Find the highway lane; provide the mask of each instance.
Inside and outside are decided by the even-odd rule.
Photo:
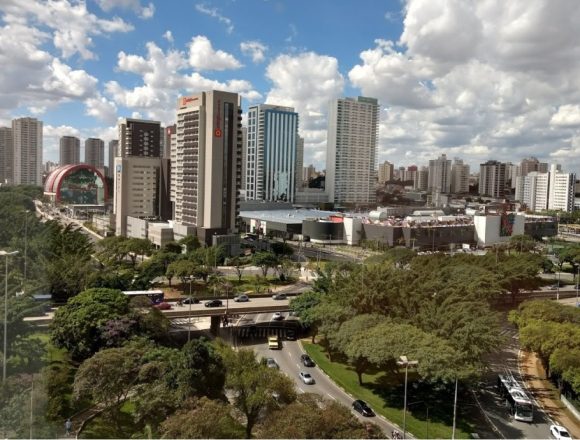
[[[516,329],[506,321],[503,325],[503,333],[509,342],[497,353],[489,357],[490,370],[483,378],[475,392],[478,401],[484,413],[496,430],[496,435],[500,438],[523,438],[528,439],[549,438],[549,426],[552,422],[547,414],[536,404],[534,408],[534,421],[530,423],[517,421],[511,416],[503,398],[499,396],[497,389],[497,375],[504,372],[506,368],[510,371],[520,384],[524,385],[518,366],[518,358],[519,346]],[[531,393],[527,394],[532,397]]]
[[[378,416],[374,417],[364,417],[357,412],[352,410],[352,403],[354,399],[333,382],[317,367],[304,367],[300,361],[300,357],[304,352],[298,341],[289,341],[283,340],[281,350],[269,350],[266,343],[249,344],[246,346],[253,349],[261,359],[270,357],[276,360],[279,366],[281,371],[288,375],[294,382],[298,391],[303,393],[308,392],[315,393],[329,400],[334,400],[349,408],[356,417],[363,423],[373,423],[379,426],[383,431],[385,436],[389,438],[394,429],[401,431],[382,417]],[[305,371],[310,373],[314,378],[316,383],[312,385],[307,385],[302,382],[298,375],[299,371]],[[271,314],[264,314],[255,317],[257,322],[268,322],[271,318]],[[412,438],[408,434],[407,438]]]

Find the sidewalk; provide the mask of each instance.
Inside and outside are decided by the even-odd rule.
[[[531,390],[534,397],[540,404],[549,417],[555,422],[567,428],[573,438],[580,439],[580,422],[570,412],[558,398],[558,392],[552,383],[545,379],[546,375],[540,361],[534,353],[522,351],[519,360],[522,375],[527,387]]]

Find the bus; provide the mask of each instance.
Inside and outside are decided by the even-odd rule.
[[[506,372],[504,375],[499,374],[497,384],[500,395],[505,399],[506,405],[510,407],[510,412],[513,416],[515,420],[527,422],[533,422],[533,403],[524,390],[510,372]]]
[[[146,297],[150,299],[153,304],[158,304],[164,301],[164,292],[161,290],[149,290],[145,291],[123,291],[123,293],[131,298],[136,297]]]

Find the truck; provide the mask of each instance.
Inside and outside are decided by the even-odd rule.
[[[268,338],[268,345],[269,349],[280,349],[280,341],[278,336],[271,336],[269,337]]]

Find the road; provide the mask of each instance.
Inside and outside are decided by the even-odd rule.
[[[244,345],[253,349],[260,358],[271,358],[275,359],[279,366],[281,371],[288,375],[294,382],[299,393],[309,392],[318,394],[327,399],[336,401],[349,408],[351,408],[354,399],[345,392],[333,382],[317,367],[304,367],[300,361],[300,356],[304,353],[298,341],[290,341],[284,340],[282,346],[282,350],[270,350],[265,342],[255,343],[248,343]],[[391,433],[394,429],[401,430],[379,416],[373,417],[364,417],[351,409],[352,413],[363,423],[371,422],[379,426],[383,431],[385,436],[390,437]],[[307,385],[302,382],[297,374],[301,371],[305,371],[310,373],[314,378],[316,383],[312,385]],[[253,323],[268,322],[271,320],[271,314],[254,315]],[[248,321],[244,321],[244,325],[249,325]]]
[[[496,430],[496,436],[500,438],[524,438],[528,439],[549,438],[549,425],[552,423],[549,418],[537,404],[534,409],[534,422],[530,423],[517,421],[512,418],[503,400],[497,393],[497,375],[504,372],[505,368],[509,369],[520,384],[524,384],[519,370],[517,361],[519,349],[519,344],[517,338],[517,331],[509,322],[504,322],[503,334],[509,341],[502,350],[490,357],[490,372],[484,376],[476,392],[477,398],[486,416]],[[532,397],[531,393],[527,394]]]

